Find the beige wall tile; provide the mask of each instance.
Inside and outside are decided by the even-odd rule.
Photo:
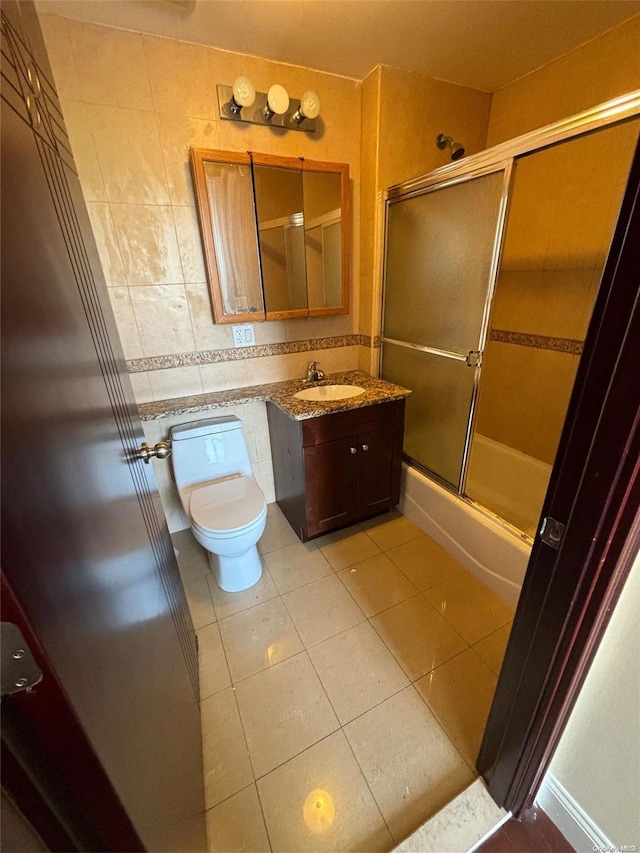
[[[38,16],[54,77],[57,92],[65,108],[67,103],[78,99],[80,81],[77,75],[74,60],[68,28],[68,20],[57,15],[43,13],[43,9],[38,9]]]
[[[108,291],[124,353],[125,359],[133,359],[140,358],[143,353],[141,341],[134,313],[128,287],[111,287]]]
[[[87,106],[89,123],[96,148],[98,160],[104,181],[108,200],[115,203],[168,204],[169,195],[155,116],[151,111],[91,105]]]
[[[199,368],[195,366],[189,366],[152,371],[148,373],[154,400],[162,400],[170,398],[203,393],[203,387]]]
[[[95,202],[88,202],[87,207],[106,283],[108,287],[124,286],[128,283],[110,210],[108,204]]]
[[[197,283],[206,281],[206,276],[203,253],[196,211],[194,207],[173,206],[173,211],[176,233],[182,266],[184,281]]]
[[[233,344],[231,324],[215,324],[213,317],[209,289],[207,283],[187,283],[186,288],[187,297],[193,326],[196,349],[202,351],[230,348]]]
[[[247,361],[241,360],[203,365],[199,368],[202,380],[203,389],[205,393],[211,391],[228,389],[247,386],[250,382],[247,373]]]
[[[153,401],[153,395],[148,375],[145,371],[140,373],[132,373],[129,375],[133,389],[135,398],[138,404]]]
[[[99,165],[96,148],[89,124],[88,115],[88,107],[82,103],[65,100],[64,105],[64,117],[84,198],[86,202],[98,201],[103,202],[107,200],[106,192],[102,173]]]
[[[146,110],[153,109],[141,35],[133,32],[67,20],[67,30],[74,59],[78,99],[87,103]]]
[[[261,488],[268,504],[272,504],[275,500],[275,491],[273,469],[271,458],[257,463],[254,467],[254,474],[256,481]]]
[[[171,113],[157,113],[158,131],[171,200],[174,205],[195,205],[189,157],[189,148],[220,149],[218,125],[213,119],[203,119]]]
[[[156,112],[171,112],[214,119],[218,114],[218,107],[215,83],[211,76],[208,61],[209,48],[203,46],[159,37],[143,36],[142,39],[153,101],[153,107]]]
[[[184,286],[180,285],[160,285],[155,286],[131,288],[130,292],[145,357],[192,351],[195,346]]]
[[[576,113],[615,97],[637,89],[639,85],[637,46],[640,41],[640,19],[637,15],[623,24],[496,92],[492,100],[487,145],[491,146]]]
[[[110,208],[126,276],[130,286],[147,285],[177,284],[183,282],[183,275],[173,217],[171,208],[157,205],[112,204]]]

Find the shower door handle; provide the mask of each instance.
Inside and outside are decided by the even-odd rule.
[[[481,365],[482,357],[482,351],[469,351],[465,359],[467,367],[478,367]]]

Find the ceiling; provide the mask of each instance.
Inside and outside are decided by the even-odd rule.
[[[38,0],[38,10],[83,20],[217,47],[361,79],[380,63],[492,92],[640,13],[640,0]]]

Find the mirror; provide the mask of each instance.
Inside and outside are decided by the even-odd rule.
[[[205,259],[215,321],[219,323],[235,323],[348,313],[349,267],[349,178],[348,165],[319,162],[265,155],[191,149],[191,159]]]

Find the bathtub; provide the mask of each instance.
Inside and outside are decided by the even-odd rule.
[[[400,511],[453,556],[466,568],[500,596],[507,603],[514,607],[517,603],[530,554],[531,542],[475,507],[472,503],[454,495],[412,467],[404,464],[403,471]]]

